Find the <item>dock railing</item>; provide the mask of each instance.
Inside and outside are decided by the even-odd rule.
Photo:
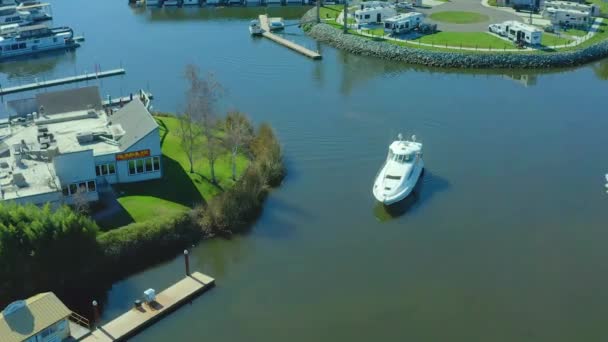
[[[74,312],[73,311],[69,317],[69,320],[88,329],[90,329],[90,324],[89,320],[82,316]]]

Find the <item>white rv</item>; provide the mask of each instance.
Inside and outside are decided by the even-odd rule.
[[[389,34],[397,34],[407,32],[413,29],[418,27],[422,22],[424,17],[422,13],[414,12],[409,12],[411,13],[400,14],[394,17],[389,18],[384,20],[384,31]]]
[[[357,24],[361,24],[378,23],[383,22],[385,19],[396,16],[397,14],[396,10],[390,7],[375,7],[371,8],[367,8],[358,10],[355,11],[355,19]]]
[[[366,2],[362,2],[360,5],[359,9],[363,10],[364,9],[370,8],[385,7],[394,7],[389,2],[385,1],[368,1]]]
[[[530,25],[515,21],[508,21],[501,24],[502,31],[506,36],[509,39],[515,42],[521,42],[525,43],[529,45],[540,45],[542,37],[542,31],[535,27]]]
[[[549,19],[553,25],[576,26],[585,26],[591,24],[593,21],[592,17],[601,15],[598,5],[588,5],[574,2],[562,1],[545,1],[545,7],[542,13],[543,17]]]

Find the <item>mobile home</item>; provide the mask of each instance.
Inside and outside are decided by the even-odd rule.
[[[418,27],[422,22],[424,17],[422,13],[414,12],[409,12],[411,13],[400,14],[394,17],[389,18],[384,20],[384,31],[389,34],[395,34],[407,32],[413,29]]]
[[[358,24],[381,23],[386,19],[398,15],[395,9],[388,7],[374,7],[372,8],[368,8],[357,10],[355,12],[355,19]]]
[[[540,45],[542,37],[542,31],[537,28],[536,27],[519,22],[513,21],[507,21],[502,24],[505,33],[507,38],[515,42],[521,42],[525,43],[529,45]]]

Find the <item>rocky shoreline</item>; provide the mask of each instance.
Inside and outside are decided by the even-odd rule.
[[[494,52],[482,53],[461,51],[457,52],[427,50],[413,47],[400,46],[380,41],[374,41],[357,35],[345,34],[341,31],[329,25],[322,23],[320,24],[304,24],[304,30],[308,35],[317,40],[342,50],[355,54],[414,64],[446,68],[490,68],[494,69],[517,68],[545,68],[570,67],[587,63],[608,57],[608,39],[579,50],[543,54],[537,53],[516,53]],[[303,23],[315,22],[315,8],[306,13],[302,18]]]

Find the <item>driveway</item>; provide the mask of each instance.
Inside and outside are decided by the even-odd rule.
[[[442,31],[463,32],[484,32],[488,31],[488,24],[497,23],[512,20],[521,21],[520,17],[512,13],[488,7],[483,6],[479,0],[452,0],[444,4],[427,9],[423,8],[418,8],[415,10],[427,15],[426,22],[438,24],[438,29]],[[445,11],[457,11],[474,12],[486,15],[489,19],[489,20],[481,22],[466,24],[457,24],[434,21],[427,16],[431,14]]]

